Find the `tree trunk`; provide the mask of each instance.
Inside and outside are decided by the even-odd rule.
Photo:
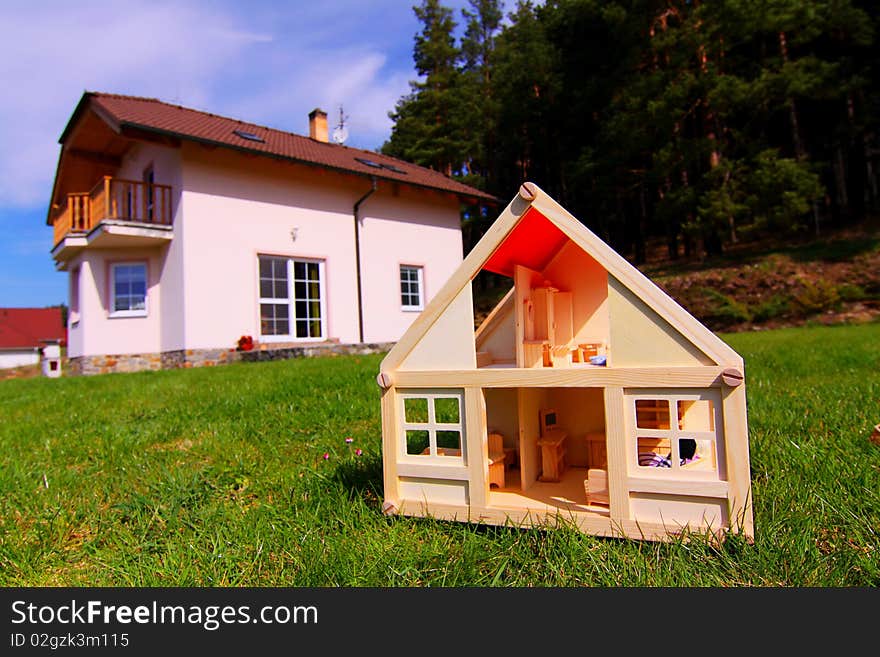
[[[808,157],[801,137],[797,107],[794,97],[790,96],[788,99],[790,122],[792,134],[792,141],[797,161],[802,162]],[[784,30],[779,30],[778,35],[780,53],[784,64],[789,62],[787,46],[787,39]],[[814,222],[814,227],[816,236],[820,236],[820,227],[818,205],[814,200],[811,205]]]

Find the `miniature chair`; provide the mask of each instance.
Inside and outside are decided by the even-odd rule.
[[[489,486],[495,485],[500,488],[505,488],[505,480],[506,454],[503,447],[503,436],[499,433],[493,432],[488,434],[488,451],[489,473]]]
[[[588,469],[588,477],[584,482],[586,496],[588,506],[597,503],[607,505],[609,504],[609,497],[607,481],[607,471],[603,469],[593,468]]]

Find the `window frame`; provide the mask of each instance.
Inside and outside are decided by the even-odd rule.
[[[467,465],[467,450],[466,446],[464,389],[409,389],[397,393],[399,425],[398,448],[398,462],[419,464],[426,463],[461,465]],[[460,455],[438,455],[437,438],[437,431],[458,431],[460,438]],[[438,399],[455,399],[458,404],[458,423],[436,422],[435,401]],[[412,454],[407,451],[406,431],[427,431],[429,435],[428,454]],[[427,422],[407,421],[405,403],[406,399],[427,399]]]
[[[149,313],[149,282],[150,278],[149,267],[149,263],[145,260],[130,260],[130,261],[109,262],[109,293],[110,311],[108,315],[109,318],[125,318],[146,317]],[[116,280],[117,270],[122,267],[133,267],[135,266],[142,266],[144,274],[144,294],[143,309],[137,309],[117,310],[116,305],[117,294],[116,289]]]
[[[68,316],[68,327],[72,328],[77,326],[80,320],[80,302],[81,270],[81,265],[76,265],[70,272],[69,286],[70,304]]]
[[[398,294],[400,301],[401,310],[405,312],[419,312],[424,310],[425,303],[424,280],[424,266],[412,264],[400,263],[399,268],[398,284],[400,288]],[[402,287],[404,283],[403,276],[405,270],[415,271],[417,275],[417,279],[416,283],[418,287],[418,304],[403,304],[403,295],[412,296],[412,292],[408,292],[404,293]],[[410,284],[413,282],[407,279],[406,283]]]
[[[633,478],[658,479],[726,481],[725,443],[720,393],[714,389],[705,390],[685,389],[630,389],[625,391],[626,424],[628,452],[627,465],[628,475]],[[679,439],[693,438],[698,441],[711,441],[714,449],[714,469],[708,470],[690,469],[680,464],[679,449]],[[679,404],[683,401],[709,401],[712,405],[714,430],[699,430],[679,428]],[[669,467],[654,467],[639,465],[639,438],[669,439],[671,458]],[[637,423],[637,401],[666,401],[669,405],[669,429],[640,428]]]
[[[256,261],[257,309],[257,328],[260,341],[265,343],[290,342],[325,342],[327,338],[326,275],[325,259],[317,258],[262,253],[258,253]],[[318,264],[318,283],[320,318],[320,336],[314,337],[296,337],[296,305],[294,268],[295,263]],[[260,264],[263,258],[274,260],[282,260],[286,262],[286,268],[287,298],[263,297],[261,293],[261,281]],[[269,304],[280,305],[286,302],[288,309],[288,334],[264,334],[262,330],[262,304]]]

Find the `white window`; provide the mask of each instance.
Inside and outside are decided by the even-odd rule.
[[[400,265],[400,279],[401,305],[403,310],[413,310],[420,311],[424,308],[423,293],[423,267],[408,265]]]
[[[72,327],[77,325],[79,321],[80,305],[80,276],[81,268],[78,266],[70,272],[70,304],[68,316],[68,326]]]
[[[463,433],[462,392],[454,390],[432,391],[414,390],[399,394],[400,406],[399,410],[402,421],[402,434],[401,457],[438,457],[463,459]]]
[[[129,262],[127,263],[112,263],[111,268],[111,291],[112,301],[110,317],[134,317],[147,315],[147,264],[142,262]]]
[[[323,283],[324,261],[298,259],[270,256],[259,256],[259,267],[260,334],[264,341],[307,340],[323,340],[326,334]]]
[[[627,395],[632,452],[630,472],[637,475],[682,478],[725,479],[724,452],[721,436],[720,398],[715,391],[666,391],[632,391]]]

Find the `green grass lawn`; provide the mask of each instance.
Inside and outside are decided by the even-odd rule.
[[[880,448],[868,441],[872,426],[880,422],[880,323],[867,325],[797,329],[724,336],[746,358],[756,539],[751,545],[734,536],[719,547],[697,538],[661,544],[592,537],[567,528],[546,532],[382,516],[379,393],[375,380],[381,356],[342,357],[231,365],[225,367],[74,378],[0,381],[0,586],[497,586],[877,586],[880,582]]]

